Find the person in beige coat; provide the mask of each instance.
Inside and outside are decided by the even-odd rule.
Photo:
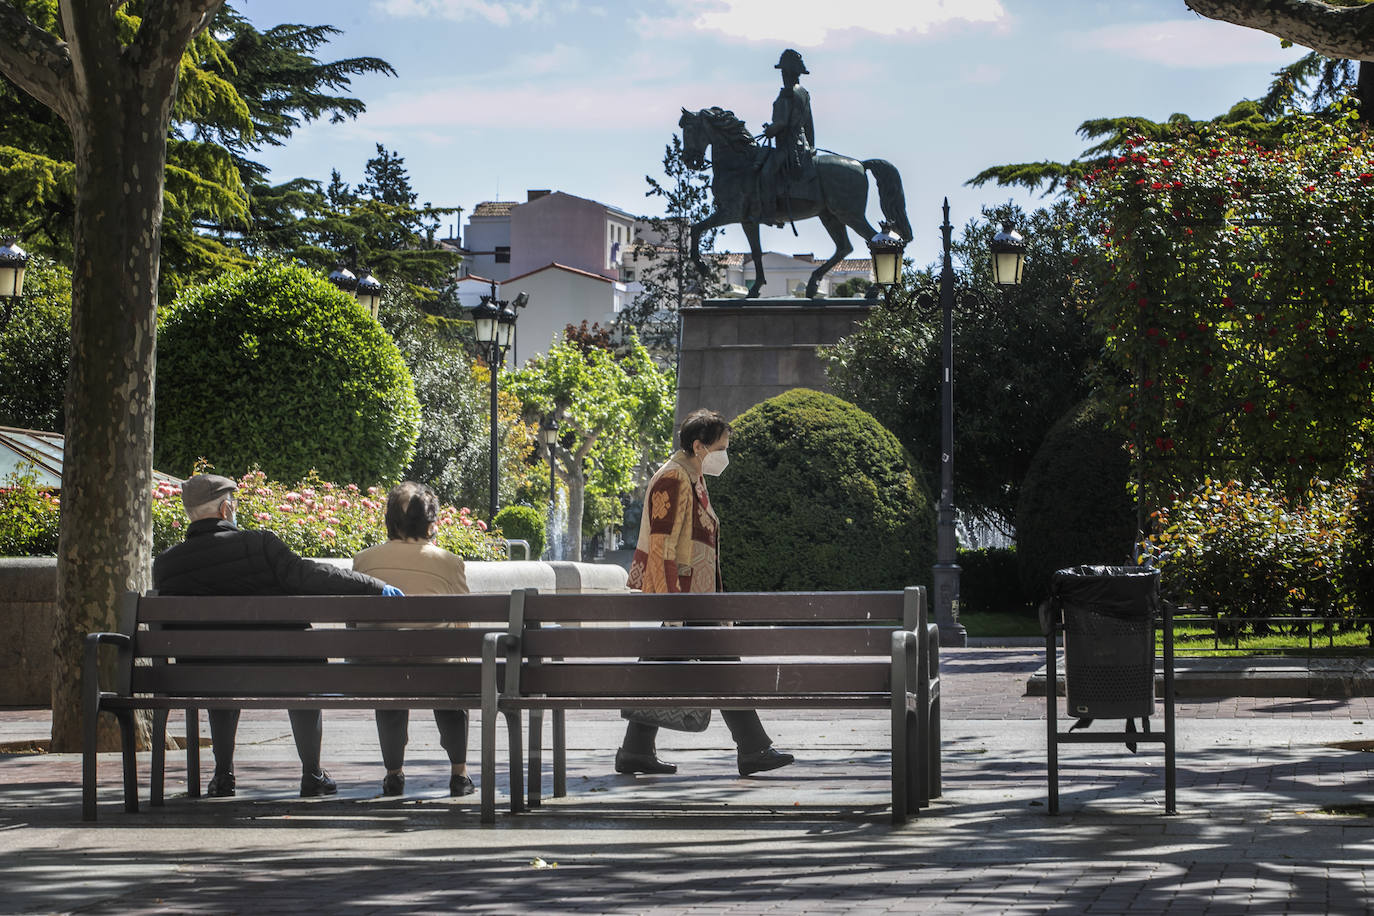
[[[678,432],[679,448],[654,475],[647,486],[639,536],[629,571],[628,587],[649,593],[714,592],[722,590],[719,561],[719,520],[712,506],[704,477],[719,475],[727,466],[730,426],[719,413],[701,408],[686,416]],[[775,749],[755,710],[721,710],[721,716],[729,728],[737,748],[737,767],[742,777],[792,764],[794,757]],[[622,774],[670,774],[676,772],[676,766],[658,758],[655,745],[658,727],[631,720],[615,760],[615,771]]]
[[[358,553],[353,559],[353,568],[397,588],[407,595],[438,594],[465,594],[469,592],[463,559],[431,542],[438,527],[439,502],[432,488],[407,480],[390,489],[385,516],[388,540]],[[375,713],[380,746],[386,771],[382,788],[383,795],[402,795],[405,789],[404,760],[408,734],[409,710],[399,709],[378,709]],[[451,765],[449,796],[471,795],[476,789],[466,770],[468,715],[464,709],[434,709],[434,718]]]

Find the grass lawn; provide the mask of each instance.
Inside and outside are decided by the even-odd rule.
[[[1043,637],[1037,617],[1027,613],[1004,612],[1000,613],[990,612],[988,613],[961,613],[958,618],[970,637]]]

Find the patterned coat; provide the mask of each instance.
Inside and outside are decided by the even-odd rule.
[[[648,484],[637,546],[629,572],[628,587],[652,593],[668,592],[664,561],[675,561],[680,589],[685,592],[713,592],[721,590],[718,547],[719,521],[711,506],[704,480],[690,467],[687,452],[679,450],[655,474]]]

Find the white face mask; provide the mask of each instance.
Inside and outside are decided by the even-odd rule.
[[[727,449],[708,452],[702,459],[702,474],[714,477],[719,476],[728,465],[729,461]]]

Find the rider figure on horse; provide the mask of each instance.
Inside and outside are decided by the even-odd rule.
[[[773,104],[772,121],[764,125],[764,137],[774,140],[774,147],[767,148],[759,163],[759,179],[760,223],[783,225],[783,220],[790,218],[790,199],[809,197],[808,186],[815,184],[815,140],[809,93],[799,85],[800,75],[809,73],[799,52],[787,48],[774,68],[782,71],[783,87]]]

